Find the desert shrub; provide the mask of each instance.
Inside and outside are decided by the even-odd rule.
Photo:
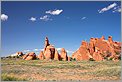
[[[71,61],[76,61],[76,58],[71,58]]]
[[[121,54],[118,59],[121,60]]]
[[[89,61],[96,61],[92,58],[90,58]]]
[[[6,57],[9,58],[13,58],[10,56]]]
[[[1,79],[3,81],[26,81],[26,79],[18,78],[13,76],[9,76],[6,74],[2,74]]]
[[[116,55],[120,55],[121,53],[122,52],[115,51]]]
[[[111,60],[113,60],[113,58],[108,59]]]
[[[120,78],[121,74],[121,70],[120,69],[116,67],[117,68],[111,68],[113,67],[109,68],[103,69],[101,71],[101,69],[97,71],[93,72],[93,74],[95,74],[97,76],[119,76]]]

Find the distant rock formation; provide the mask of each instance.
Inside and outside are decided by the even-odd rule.
[[[41,51],[40,54],[38,57],[40,60],[44,60],[45,59],[45,60],[58,60],[58,61],[61,60],[61,58],[66,61],[69,59],[67,58],[67,53],[63,47],[64,51],[61,52],[61,55],[59,55],[59,53],[58,53],[57,49],[52,45],[49,43],[48,37],[45,38],[45,42],[44,42],[44,51]],[[42,53],[42,52],[44,52]],[[43,55],[42,55],[43,54]]]
[[[44,54],[42,50],[38,56],[37,56],[40,60],[44,60],[45,56],[44,58]]]
[[[68,55],[68,61],[71,61],[71,59]]]
[[[79,49],[72,54],[72,58],[75,58],[77,60],[88,60],[92,58],[93,59],[97,61],[100,61],[106,59],[106,58],[114,60],[118,60],[121,55],[121,44],[122,43],[113,41],[112,36],[110,36],[109,35],[108,40],[105,40],[104,36],[100,37],[102,38],[90,38],[90,42],[88,44],[86,41],[82,41],[82,43]]]
[[[23,56],[24,61],[25,60],[32,60],[36,59],[36,54],[34,52],[31,52],[26,54]]]
[[[68,59],[67,53],[65,49],[63,47],[61,50],[61,58],[63,61],[67,61]]]
[[[12,57],[17,56],[23,56],[24,55],[23,52],[17,52],[14,54],[9,55]]]
[[[54,60],[60,60],[61,59],[59,54],[57,50],[55,48]]]
[[[22,52],[18,52],[15,54],[13,55],[18,55],[23,57],[24,60],[31,60],[39,58],[37,59],[42,60],[53,60],[62,61],[60,60],[65,61],[71,61],[73,59],[74,61],[74,59],[78,61],[87,60],[93,60],[98,61],[109,60],[118,61],[121,57],[121,42],[113,41],[112,36],[108,36],[108,40],[105,40],[105,37],[103,36],[100,38],[90,38],[90,42],[82,41],[81,44],[80,48],[77,48],[79,49],[75,51],[72,55],[72,57],[68,57],[67,54],[66,50],[63,47],[61,50],[59,55],[59,53],[55,47],[49,43],[49,41],[48,37],[45,38],[44,47],[44,51],[40,51],[40,53],[37,57],[36,54],[33,52],[31,52],[24,55]]]
[[[44,53],[46,51],[46,47],[50,45],[49,42],[48,37],[45,37],[44,48]]]

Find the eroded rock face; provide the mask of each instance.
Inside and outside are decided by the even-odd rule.
[[[44,53],[45,59],[48,60],[52,58],[51,55],[51,51],[49,47],[47,48],[46,49]]]
[[[82,41],[82,45],[80,47],[77,51],[74,51],[76,52],[72,54],[72,58],[75,58],[77,60],[90,60],[88,59],[92,58],[97,61],[101,61],[105,59],[104,58],[108,57],[106,58],[112,58],[117,60],[118,59],[117,57],[119,56],[120,57],[121,48],[120,44],[121,45],[119,42],[115,42],[112,40],[112,36],[109,36],[107,41],[106,39],[105,41],[105,37],[103,36],[100,38],[90,38],[90,42],[88,43],[84,41]],[[119,55],[117,55],[118,53]]]
[[[71,61],[71,59],[68,55],[68,61]]]
[[[86,47],[87,42],[84,42],[85,44],[86,45],[82,44],[78,50],[78,51],[75,52],[72,57],[79,61],[84,60],[88,60],[93,57],[91,56],[89,50],[87,45]]]
[[[26,60],[32,60],[36,59],[36,54],[33,52],[31,52],[23,56],[23,59]]]
[[[103,36],[99,39],[104,40],[105,40],[105,37]]]
[[[88,60],[93,57],[90,55],[90,49],[87,47],[89,47],[87,42],[85,42],[86,44],[86,46],[83,46],[83,43],[81,47],[80,45],[79,51],[80,55],[81,55],[81,59],[79,60]]]
[[[61,57],[58,52],[55,48],[54,46],[49,43],[48,37],[46,37],[45,40],[44,45],[44,49],[43,54],[45,55],[42,55],[42,51],[40,52],[39,59],[44,59],[45,57],[45,60],[60,60],[61,58]],[[43,58],[43,56],[44,56],[44,57]]]
[[[108,39],[109,42],[113,42],[112,36],[109,36]]]
[[[98,50],[99,51],[95,51],[93,54],[93,59],[97,61],[102,61],[104,59],[100,51]]]
[[[67,61],[68,60],[67,53],[63,47],[61,50],[61,58],[63,61]]]
[[[38,54],[38,58],[41,60],[44,60],[45,59],[43,51],[41,51],[39,55]]]
[[[55,48],[54,60],[60,60],[60,57],[58,52]]]
[[[45,37],[44,48],[44,53],[46,49],[46,47],[50,45],[49,42],[48,37]]]

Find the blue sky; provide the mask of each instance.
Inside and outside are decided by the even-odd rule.
[[[120,34],[121,36],[121,11],[120,9],[121,5],[119,1],[105,1],[98,2],[96,1],[91,1],[67,2],[61,2],[51,1],[45,2],[40,1],[20,2],[8,2],[10,1],[3,2],[2,0],[1,7],[1,20],[2,50],[2,56],[6,56],[6,55],[14,53],[18,51],[32,51],[37,52],[44,47],[44,39],[47,35],[52,45],[59,49],[63,47],[64,48],[69,51],[70,56],[72,54],[71,53],[78,49],[81,44],[81,41],[84,40],[88,41],[92,37],[96,37],[100,38],[103,34],[107,40],[109,35],[113,36],[113,40],[118,41],[122,40],[121,39]]]

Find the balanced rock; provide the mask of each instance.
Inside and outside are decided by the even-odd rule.
[[[49,42],[48,37],[45,37],[44,48],[44,53],[46,49],[46,47],[50,45]]]

